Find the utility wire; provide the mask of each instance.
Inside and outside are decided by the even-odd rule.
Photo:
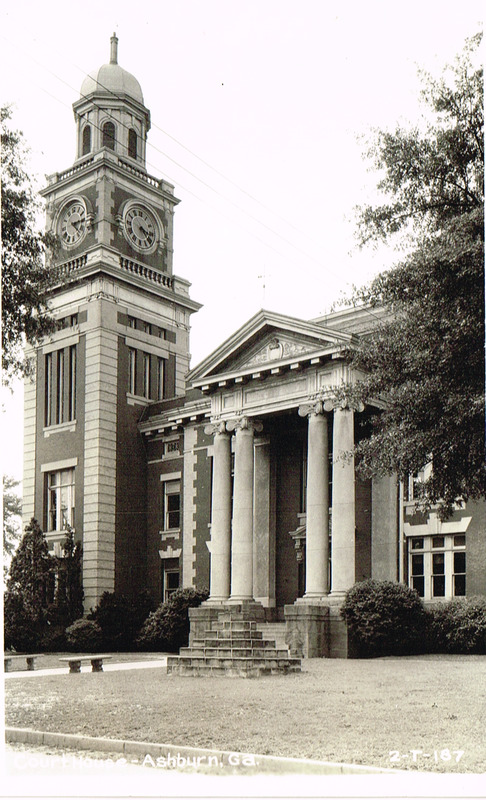
[[[169,160],[204,186],[242,213],[249,217],[282,241],[289,245],[306,258],[315,262],[328,272],[336,277],[341,277],[320,260],[300,248],[249,212],[244,209],[163,151],[149,143],[151,148]],[[229,183],[233,185],[241,192],[245,194],[264,208],[267,207],[215,168],[153,122],[153,127],[159,130]],[[167,178],[177,184],[184,190],[200,201],[219,213],[234,224],[244,227],[238,222],[208,203],[191,190],[169,176]],[[78,91],[54,71],[30,56],[32,61],[74,92]],[[108,110],[92,99],[89,99],[93,106],[105,113],[107,117],[112,119],[121,127],[129,131],[129,126],[114,117]],[[291,257],[285,255],[259,236],[245,228],[245,231],[286,260],[292,261]],[[124,99],[96,79],[97,85],[122,103]],[[42,87],[38,87],[58,102],[66,106],[68,105]],[[378,316],[369,309],[363,309],[374,318],[379,320]],[[282,217],[278,217],[299,232],[303,233]],[[148,165],[158,171],[158,166],[147,160]],[[101,131],[93,122],[89,122],[94,128]],[[73,65],[80,71],[85,74],[78,65]],[[83,98],[88,99],[87,95],[79,94]],[[10,43],[6,38],[1,37],[6,41]]]

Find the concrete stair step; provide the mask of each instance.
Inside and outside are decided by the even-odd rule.
[[[200,647],[190,647],[181,648],[179,655],[184,657],[188,656],[193,657],[203,657],[238,658],[243,657],[262,658],[289,658],[289,653],[288,648],[279,649],[274,647],[262,648],[255,648],[247,647],[243,648],[235,646],[225,648],[204,646]]]

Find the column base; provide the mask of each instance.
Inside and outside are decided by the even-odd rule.
[[[286,641],[290,648],[291,656],[310,658],[356,658],[356,650],[348,635],[347,625],[340,615],[340,608],[343,598],[333,599],[329,596],[319,602],[307,601],[302,597],[292,605],[285,606],[286,634]]]

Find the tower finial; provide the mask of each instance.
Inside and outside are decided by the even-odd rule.
[[[118,39],[115,32],[114,33],[110,40],[111,45],[110,52],[110,64],[117,64],[117,53]]]

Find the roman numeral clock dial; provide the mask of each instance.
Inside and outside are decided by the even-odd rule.
[[[83,203],[75,201],[68,204],[62,213],[59,224],[59,234],[63,244],[68,247],[78,244],[83,238],[86,232],[87,227],[86,210]]]
[[[127,211],[124,218],[125,230],[126,235],[130,243],[137,249],[141,251],[146,252],[154,248],[157,241],[157,224],[152,214],[146,209],[141,206],[131,206]]]

